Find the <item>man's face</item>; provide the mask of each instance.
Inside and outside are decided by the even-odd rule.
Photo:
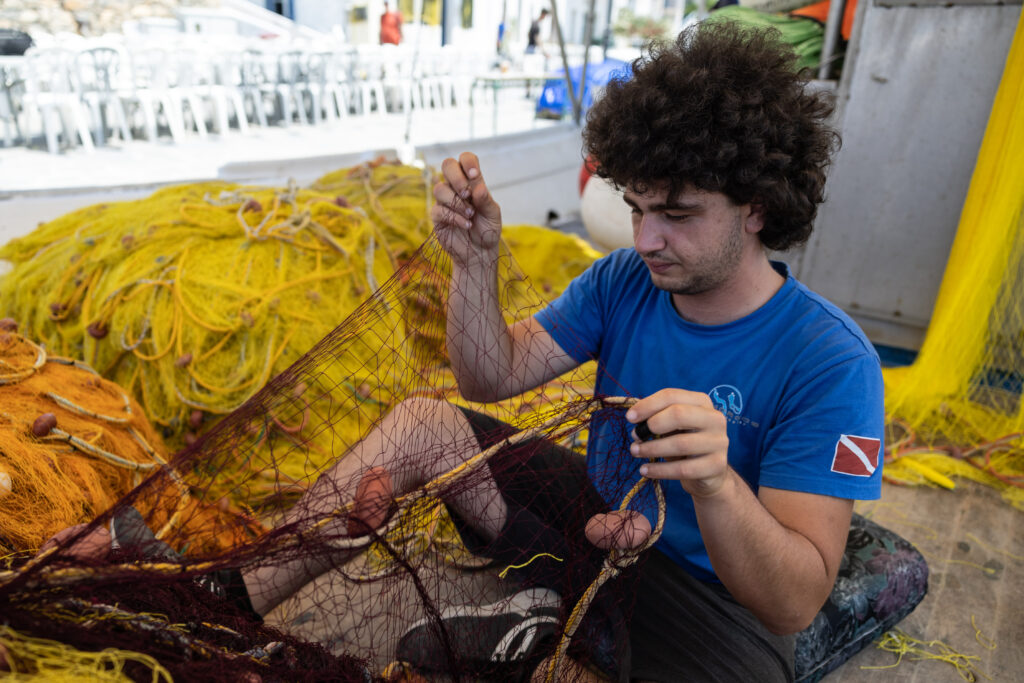
[[[752,211],[751,205],[735,205],[725,194],[700,190],[688,186],[670,202],[667,189],[660,189],[641,194],[626,190],[624,200],[631,209],[634,244],[637,252],[644,259],[655,287],[680,295],[698,295],[714,290],[729,281],[741,267],[746,250],[754,246],[760,226],[760,215]]]

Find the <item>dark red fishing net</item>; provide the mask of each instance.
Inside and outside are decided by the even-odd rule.
[[[0,578],[0,623],[25,636],[53,639],[82,652],[111,648],[150,655],[180,681],[419,680],[511,680],[561,649],[593,670],[601,670],[607,651],[621,646],[621,621],[629,612],[629,591],[615,584],[617,570],[630,564],[632,555],[611,556],[587,542],[581,531],[595,503],[581,462],[588,433],[598,421],[626,431],[621,404],[590,397],[594,367],[586,366],[524,395],[495,404],[475,405],[460,399],[444,350],[445,318],[450,265],[433,237],[400,271],[313,349],[107,513],[59,544],[58,550],[32,558],[11,558]],[[494,542],[479,531],[489,520],[462,518],[440,501],[477,499],[493,475],[518,481],[506,495],[512,511],[528,510],[515,532]],[[459,625],[449,619],[515,597],[531,619],[488,665],[472,649],[496,652],[485,621]],[[542,300],[504,255],[499,270],[499,293],[507,322],[531,314]],[[85,556],[74,550],[116,521],[132,506],[161,541],[150,541],[141,529],[116,534],[119,548]],[[394,501],[353,512],[352,502],[371,465],[383,465],[394,489]],[[476,434],[447,431],[452,402],[504,422],[507,428],[480,418]],[[131,661],[122,672],[133,680],[153,680],[153,668]],[[8,647],[7,666],[29,672],[34,664]],[[609,624],[579,627],[588,611]],[[624,454],[614,462],[634,473],[637,465]],[[596,473],[598,477],[625,481],[622,470]],[[599,578],[609,580],[594,597],[587,590]],[[363,521],[377,513],[383,522],[368,530]],[[559,680],[574,678],[557,657]],[[546,452],[555,446],[565,449],[557,458]],[[466,453],[479,455],[460,468]],[[527,655],[513,654],[526,641]],[[637,495],[654,496],[652,485]]]

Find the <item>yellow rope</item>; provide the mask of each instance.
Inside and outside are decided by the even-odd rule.
[[[150,420],[161,427],[174,451],[192,437],[187,417],[194,408],[214,417],[227,414],[248,400],[268,379],[283,371],[362,304],[366,295],[407,261],[430,234],[430,170],[375,163],[329,173],[308,188],[272,188],[206,183],[162,189],[147,199],[88,207],[59,218],[0,248],[0,255],[15,265],[0,282],[0,306],[53,352],[86,359],[139,400]],[[535,226],[507,226],[503,235],[523,272],[503,266],[503,305],[517,316],[527,315],[559,292],[599,255],[577,238]],[[368,384],[375,408],[334,427],[341,441],[322,430],[302,455],[281,461],[277,467],[294,480],[307,483],[334,459],[338,444],[351,445],[362,420],[373,420],[400,396],[406,377],[372,376],[366,368],[393,362],[378,351],[362,350],[338,364],[334,386]],[[389,340],[397,363],[432,352],[439,373],[446,373],[442,334],[433,321],[443,317],[445,267],[432,266],[421,281],[405,285],[399,296],[420,296],[431,303],[410,342],[403,302],[388,296],[375,299],[377,318],[367,320],[365,337]],[[472,406],[493,415],[509,410],[506,405]],[[542,404],[552,392],[544,389],[528,407]],[[542,284],[542,294],[532,290],[523,273]],[[216,493],[245,496],[245,487]],[[217,420],[205,419],[201,429],[210,429]],[[260,504],[259,500],[233,500],[238,504]]]
[[[994,547],[984,542],[972,533],[968,532],[966,537],[989,551],[998,553],[1017,561],[1024,561],[1024,556],[1013,554],[1006,550]]]
[[[96,652],[81,651],[54,640],[30,637],[19,633],[7,626],[0,624],[0,644],[5,652],[4,657],[10,670],[3,675],[4,680],[13,682],[66,683],[85,681],[128,683],[133,680],[125,671],[125,666],[130,663],[138,664],[150,672],[150,681],[172,683],[171,673],[154,658],[146,654],[111,648]]]
[[[898,667],[905,657],[912,661],[934,660],[952,665],[962,679],[971,683],[976,683],[978,676],[991,680],[989,676],[974,667],[980,660],[979,656],[962,654],[942,641],[936,640],[925,641],[914,638],[898,628],[886,632],[878,643],[877,648],[897,654],[897,661],[891,665],[873,666],[861,666],[860,669],[873,670],[892,669]]]
[[[633,497],[648,483],[652,483],[657,500],[658,520],[649,537],[639,546],[628,550],[612,549],[604,559],[598,575],[589,586],[574,607],[568,618],[555,654],[549,659],[545,681],[557,681],[572,637],[599,591],[600,587],[619,574],[623,568],[630,566],[660,538],[664,525],[666,505],[660,481],[642,477],[634,485],[624,498],[619,507],[619,511],[626,510]],[[622,405],[628,405],[633,402],[626,400]]]

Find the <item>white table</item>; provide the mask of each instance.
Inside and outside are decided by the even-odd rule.
[[[476,76],[472,82],[470,97],[470,138],[474,137],[474,129],[476,94],[478,88],[491,89],[493,104],[492,134],[496,136],[498,127],[498,93],[504,88],[517,85],[528,86],[535,82],[543,83],[552,79],[561,79],[564,75],[550,73],[510,71],[506,72],[494,72]]]

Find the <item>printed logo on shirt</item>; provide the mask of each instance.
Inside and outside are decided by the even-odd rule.
[[[718,385],[712,389],[709,393],[710,398],[717,409],[727,415],[732,412],[738,415],[742,412],[743,404],[741,392],[736,387],[729,385]]]
[[[730,422],[758,428],[760,424],[740,415],[744,407],[742,394],[739,389],[731,385],[718,385],[708,392],[714,407],[725,415]]]
[[[870,477],[877,470],[879,453],[881,444],[880,439],[842,434],[837,442],[831,471],[854,476]]]

